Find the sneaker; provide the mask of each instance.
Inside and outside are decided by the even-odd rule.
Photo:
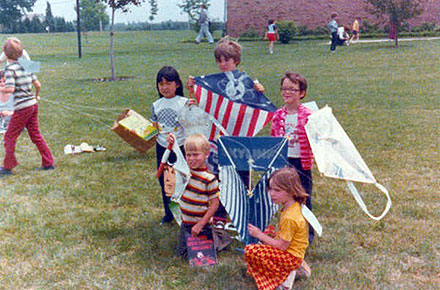
[[[279,287],[284,290],[290,290],[294,287],[293,286],[295,280],[296,272],[298,271],[294,270],[293,271],[292,270],[287,278]]]
[[[312,273],[310,266],[307,264],[305,260],[304,259],[301,265],[297,270],[297,277],[299,278],[303,278],[307,279],[311,277],[311,273]]]
[[[11,169],[7,169],[3,167],[0,167],[0,178],[5,176],[12,175],[12,171]]]
[[[43,166],[38,168],[37,170],[44,171],[54,170],[55,169],[53,165],[49,165],[51,166]]]
[[[161,225],[168,224],[172,222],[174,218],[172,216],[171,218],[166,216],[164,216],[161,221],[160,224]]]

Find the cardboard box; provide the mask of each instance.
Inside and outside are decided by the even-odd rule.
[[[156,142],[158,132],[156,128],[154,128],[153,124],[135,111],[130,109],[126,109],[116,120],[112,128],[112,130],[133,147],[140,152],[143,153],[147,152],[150,148],[154,146]]]

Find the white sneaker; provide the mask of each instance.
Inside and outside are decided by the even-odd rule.
[[[304,259],[301,265],[297,270],[297,278],[306,278],[306,279],[311,277],[311,275],[312,271],[310,267],[306,262]]]
[[[280,285],[281,289],[286,290],[291,290],[293,287],[294,282],[296,275],[297,270],[292,270],[289,275],[285,281]]]

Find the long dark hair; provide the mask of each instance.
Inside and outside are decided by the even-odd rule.
[[[157,75],[156,82],[156,87],[160,97],[162,98],[164,96],[160,93],[158,84],[162,81],[162,78],[170,82],[175,82],[178,86],[176,90],[176,95],[182,96],[183,97],[184,95],[182,82],[178,73],[176,69],[170,66],[163,66],[159,71]]]

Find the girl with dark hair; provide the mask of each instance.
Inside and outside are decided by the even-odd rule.
[[[171,133],[175,134],[175,139],[184,155],[184,150],[183,146],[184,142],[184,135],[182,126],[179,124],[178,119],[179,113],[188,101],[188,99],[183,96],[183,88],[181,79],[176,69],[169,66],[164,66],[158,72],[156,80],[156,85],[158,92],[160,98],[153,103],[151,109],[151,120],[159,132],[156,145],[157,168],[159,168],[162,158],[168,145],[167,136]],[[170,223],[173,219],[173,215],[169,208],[170,196],[165,192],[163,175],[161,175],[159,179],[165,213],[161,223]],[[175,162],[176,158],[175,154],[172,151],[168,160],[171,163]]]

